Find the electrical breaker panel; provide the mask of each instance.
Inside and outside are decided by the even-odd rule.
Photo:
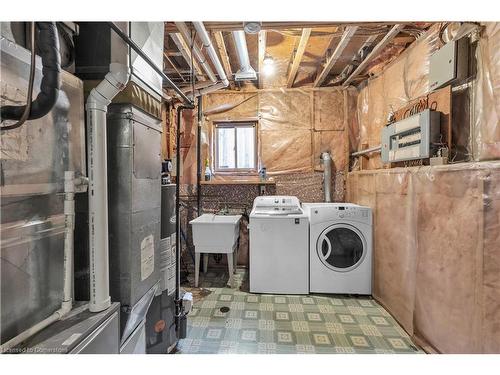
[[[451,83],[459,82],[467,77],[468,73],[469,43],[469,39],[465,37],[458,40],[450,42],[446,44],[433,54],[430,58],[429,81],[430,89],[433,90],[437,89]]]
[[[386,163],[402,161],[423,159],[431,157],[439,143],[440,131],[440,112],[427,109],[417,114],[389,125],[382,129],[381,152],[382,161]]]

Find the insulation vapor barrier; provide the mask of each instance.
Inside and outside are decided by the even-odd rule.
[[[387,170],[351,172],[348,178],[348,201],[372,207],[374,216],[374,275],[373,296],[384,305],[414,339],[428,351],[446,353],[500,353],[500,253],[498,248],[500,241],[500,162],[481,162],[477,163],[465,163],[449,166],[398,168]]]
[[[500,71],[496,63],[500,58],[500,23],[487,23],[482,25],[482,31],[475,53],[477,64],[477,72],[471,83],[471,88],[463,94],[453,92],[453,113],[451,118],[453,138],[453,143],[464,149],[463,152],[468,160],[491,160],[500,158]],[[411,45],[377,77],[371,79],[359,92],[357,104],[358,124],[350,122],[351,134],[359,133],[358,137],[351,139],[353,149],[360,150],[362,145],[372,147],[380,144],[381,129],[386,125],[390,113],[403,107],[416,99],[429,93],[429,77],[430,56],[444,44],[439,37],[439,27],[433,26],[423,37]],[[372,154],[368,162],[367,169],[378,169],[383,167],[379,154]],[[467,110],[459,111],[470,107],[471,116]],[[466,101],[459,104],[459,100]]]
[[[346,164],[346,138],[344,132],[346,127],[347,117],[344,108],[349,98],[342,90],[332,89],[319,90],[305,89],[285,89],[280,90],[261,90],[257,92],[225,93],[215,93],[206,97],[204,101],[205,120],[203,124],[202,140],[206,141],[205,150],[211,150],[213,146],[213,128],[216,123],[232,121],[257,121],[259,157],[259,166],[265,166],[269,175],[278,175],[292,173],[312,172],[320,168],[319,159],[322,151],[331,151],[335,171],[343,171]],[[230,108],[217,113],[217,109]],[[208,158],[208,151],[203,157]]]

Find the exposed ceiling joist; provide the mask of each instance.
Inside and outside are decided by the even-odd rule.
[[[172,67],[177,74],[182,80],[184,83],[185,81],[185,80],[182,74],[176,66],[175,64],[170,58],[166,52],[164,52],[164,56],[168,62]]]
[[[170,35],[172,39],[181,53],[184,59],[190,68],[192,68],[191,63],[192,62],[194,66],[195,73],[198,80],[205,80],[200,66],[194,56],[191,56],[191,51],[189,46],[185,42],[180,34],[176,33]]]
[[[377,22],[372,22],[263,22],[261,26],[262,30],[273,30],[296,29],[311,28],[334,27],[356,26],[361,27],[367,27],[382,26],[386,25],[391,26],[395,24],[395,22]],[[206,29],[213,32],[218,31],[228,31],[243,30],[243,22],[204,22]],[[166,28],[167,32],[172,33],[178,32],[177,28],[173,22],[168,22]]]
[[[351,81],[365,69],[369,62],[373,60],[377,56],[378,56],[391,40],[395,38],[404,27],[404,24],[395,24],[391,29],[377,45],[373,49],[370,54],[366,57],[354,71],[344,82],[343,85],[344,87],[348,86]]]
[[[259,76],[258,81],[258,86],[259,88],[263,88],[263,63],[265,56],[266,47],[267,39],[267,33],[264,29],[259,32],[258,43],[258,72]]]
[[[312,29],[310,28],[303,28],[298,47],[293,60],[287,81],[287,87],[290,88],[292,87],[296,77],[299,67],[307,45]]]
[[[323,69],[317,77],[312,87],[319,87],[324,81],[335,64],[342,54],[342,53],[357,30],[359,26],[347,26],[340,40],[333,53],[329,58],[326,64]]]
[[[223,32],[217,31],[213,33],[214,39],[220,55],[222,64],[227,77],[230,83],[230,88],[233,89],[235,88],[232,71],[229,58],[222,33]]]

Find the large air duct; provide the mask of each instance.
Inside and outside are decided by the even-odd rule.
[[[193,46],[192,47],[193,54],[200,63],[203,69],[211,82],[216,83],[217,79],[214,73],[207,60],[199,48],[194,44],[190,34],[190,32],[185,22],[175,22],[176,26],[185,42],[189,47]]]
[[[57,28],[55,22],[36,22],[37,26],[39,30],[38,45],[42,62],[42,78],[40,86],[40,91],[36,99],[31,103],[21,106],[13,106],[9,105],[1,107],[0,116],[2,120],[20,120],[24,113],[27,105],[30,105],[29,112],[26,120],[32,120],[41,118],[51,111],[57,100],[59,93],[61,84],[60,75],[61,68],[59,46],[59,41]],[[4,126],[3,130],[11,129],[16,127]],[[30,43],[36,43],[33,39]]]
[[[240,64],[240,69],[236,72],[235,77],[235,81],[252,80],[257,80],[257,75],[254,69],[251,67],[249,57],[245,34],[244,30],[239,30],[237,31],[233,31],[232,33],[236,48]]]
[[[193,96],[206,94],[227,87],[229,83],[228,79],[225,73],[224,69],[214,48],[210,38],[202,22],[192,22],[202,43],[215,68],[220,79],[220,82],[208,87],[198,90],[193,93]]]

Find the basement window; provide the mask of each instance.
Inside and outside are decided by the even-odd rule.
[[[256,172],[257,170],[256,122],[224,122],[215,124],[215,172]]]

